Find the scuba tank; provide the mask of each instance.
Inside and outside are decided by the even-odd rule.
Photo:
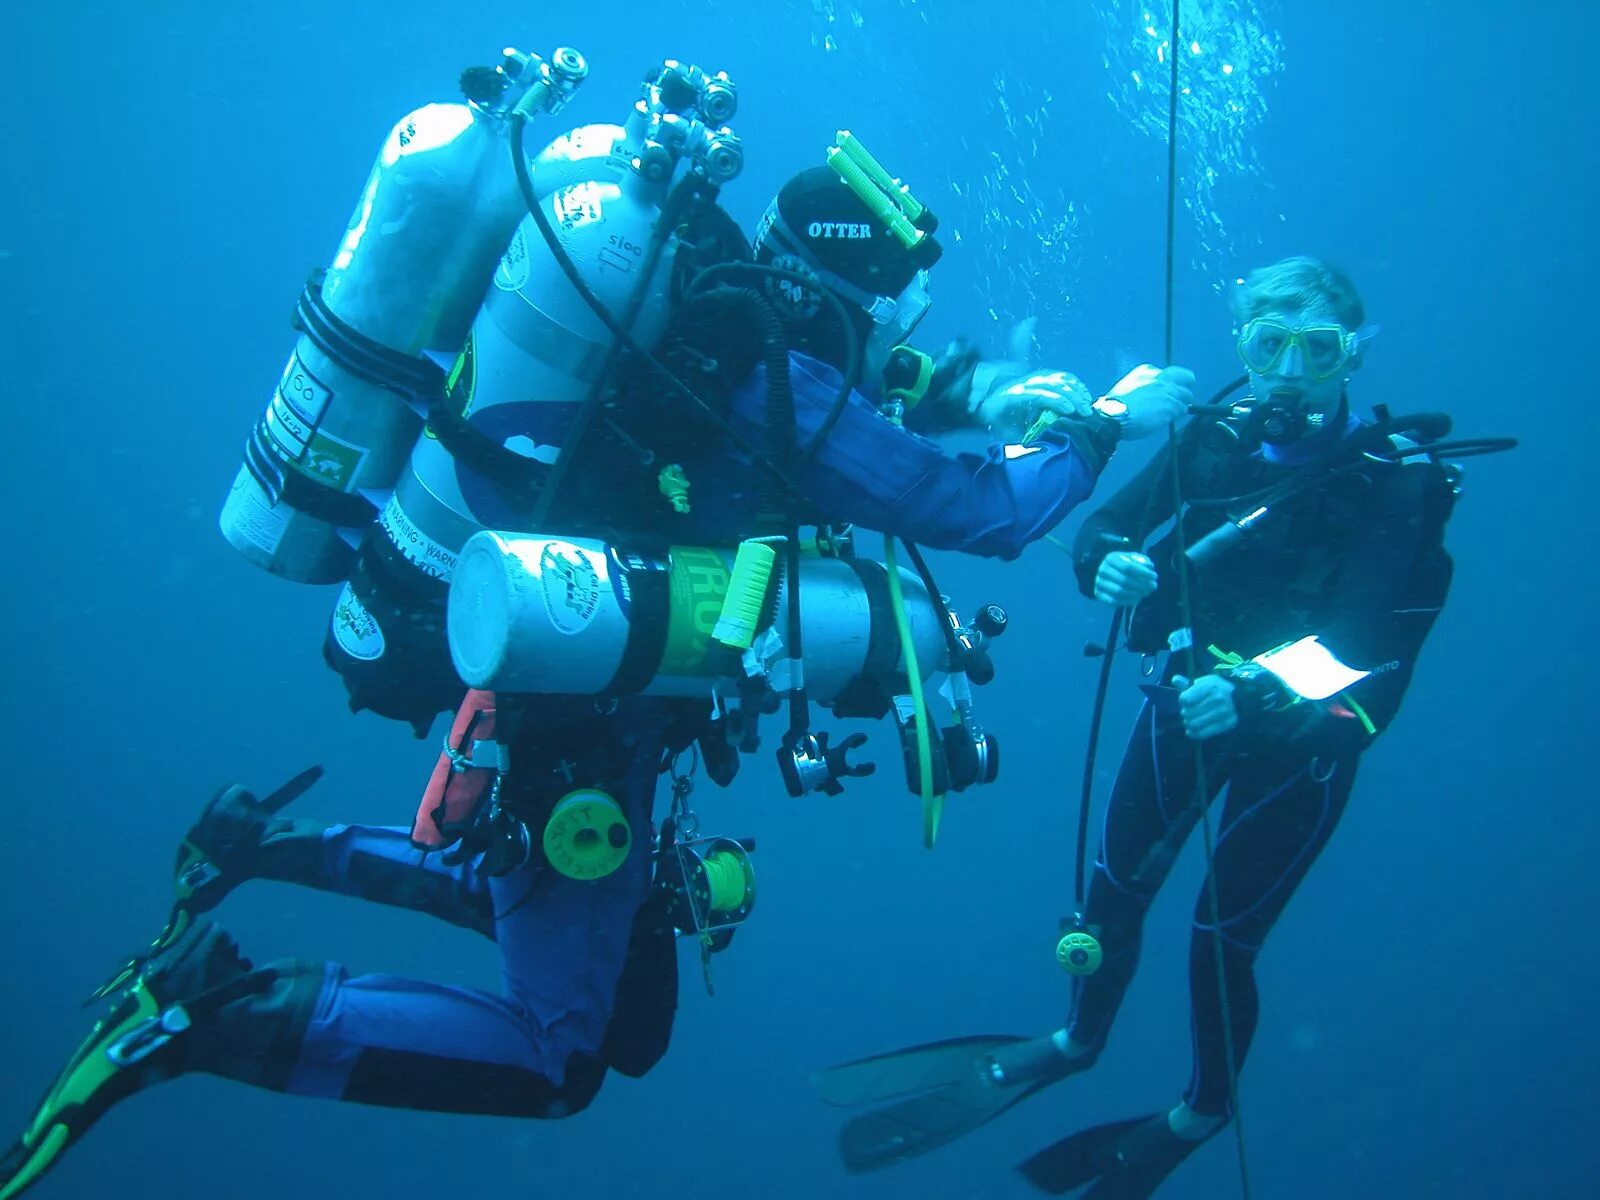
[[[333,583],[346,577],[359,534],[399,475],[444,376],[432,356],[448,361],[459,351],[512,233],[525,212],[509,159],[507,135],[511,113],[559,112],[588,73],[584,57],[563,47],[547,60],[508,49],[498,67],[470,69],[461,78],[466,103],[424,105],[393,126],[381,149],[330,267],[314,276],[299,300],[294,324],[301,331],[279,384],[246,445],[245,460],[221,511],[220,527],[228,541],[257,566],[299,583]]]
[[[592,539],[481,531],[463,548],[449,592],[448,625],[450,651],[458,674],[472,687],[520,694],[706,696],[717,679],[785,691],[779,615],[787,611],[790,581],[774,569],[777,556],[761,541],[734,548],[674,547],[664,554],[637,553]],[[884,565],[871,560],[805,556],[800,561],[800,609],[806,695],[829,707],[904,668]],[[899,571],[909,633],[923,675],[947,668],[943,605],[912,572]]]
[[[525,522],[543,472],[555,461],[569,425],[589,397],[609,385],[617,354],[609,331],[566,276],[570,268],[643,346],[658,341],[670,317],[669,284],[679,243],[674,176],[679,170],[714,187],[734,177],[743,165],[739,142],[722,123],[736,108],[728,79],[670,62],[649,80],[625,125],[588,125],[559,138],[532,161],[531,193],[560,246],[555,251],[526,206],[447,380],[446,393],[376,521],[368,526],[330,622],[323,656],[344,677],[352,706],[409,721],[421,734],[437,713],[455,707],[463,690],[449,662],[445,631],[445,594],[460,548],[476,530]]]

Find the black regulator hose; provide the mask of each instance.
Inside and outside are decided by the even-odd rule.
[[[801,463],[809,462],[825,442],[842,414],[852,391],[857,385],[862,367],[862,353],[858,334],[843,301],[835,292],[802,273],[765,264],[732,262],[710,265],[698,273],[691,281],[686,290],[692,294],[707,276],[720,273],[751,274],[782,280],[819,293],[835,313],[843,329],[846,346],[846,360],[841,384],[817,433],[800,453]]]
[[[907,538],[899,537],[900,541],[931,600],[937,605],[943,605],[943,596],[927,563],[919,548]],[[941,620],[940,625],[947,648],[951,672],[964,669],[964,654],[955,630],[948,620]]]
[[[778,530],[785,539],[783,576],[788,580],[784,641],[792,658],[799,661],[804,651],[799,592],[800,543],[798,530],[801,499],[782,487],[781,478],[793,470],[796,447],[793,394],[788,349],[783,323],[772,303],[754,289],[725,285],[708,287],[706,282],[714,267],[697,274],[684,290],[688,303],[711,306],[714,318],[720,319],[724,307],[755,323],[761,361],[766,371],[765,418],[765,450],[776,471],[762,474],[757,479],[758,528]],[[809,731],[809,707],[802,686],[790,691],[791,735],[798,736]]]
[[[800,494],[794,482],[752,444],[742,436],[694,390],[643,346],[616,319],[583,279],[546,216],[535,192],[524,149],[524,135],[527,119],[525,114],[518,112],[511,116],[511,146],[514,172],[525,205],[557,264],[578,294],[617,341],[651,367],[670,389],[689,401],[691,405],[745,451],[759,467],[776,475],[794,495]]]
[[[547,527],[554,502],[583,442],[599,413],[627,350],[625,343],[619,339],[613,341],[609,351],[563,439],[549,476],[535,498],[530,520],[531,527],[536,530]],[[631,331],[647,296],[662,255],[682,212],[693,201],[681,184],[669,194],[648,244],[639,278],[628,297],[617,328]],[[537,211],[540,219],[544,216],[541,206]],[[570,256],[563,262],[570,267]]]
[[[766,405],[767,453],[785,476],[793,472],[796,447],[793,395],[788,348],[782,321],[773,306],[752,288],[727,289],[740,298],[754,316],[761,333],[761,353],[766,372]],[[762,515],[781,526],[785,537],[785,572],[788,582],[786,620],[790,658],[798,671],[803,660],[800,585],[799,496],[785,495],[775,478],[763,477],[760,490]],[[799,737],[809,732],[809,708],[802,676],[789,691],[790,737]]]

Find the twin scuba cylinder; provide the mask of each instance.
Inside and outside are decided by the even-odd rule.
[[[450,376],[444,412],[459,427],[522,467],[546,470],[555,463],[573,419],[592,392],[607,385],[616,352],[611,333],[566,276],[570,268],[640,345],[653,346],[669,321],[669,281],[680,242],[672,219],[663,212],[679,168],[720,187],[743,166],[739,142],[722,122],[736,110],[734,91],[726,79],[672,63],[650,80],[625,125],[588,125],[558,139],[535,158],[530,175],[533,195],[560,247],[553,250],[531,214],[514,233]],[[325,658],[343,675],[355,708],[367,707],[424,728],[435,713],[455,705],[460,685],[450,665],[445,638],[445,604],[457,556],[468,538],[483,528],[526,527],[527,502],[507,493],[474,456],[474,448],[448,436],[449,421],[430,423],[376,522],[368,527],[348,583],[337,603],[324,646]]]
[[[740,173],[743,148],[725,123],[736,111],[736,92],[726,76],[670,61],[648,78],[626,122],[575,128],[533,157],[526,178],[560,249],[551,248],[530,212],[511,148],[513,128],[537,112],[559,112],[588,71],[582,54],[563,47],[547,61],[508,49],[500,66],[464,75],[465,104],[429,105],[401,121],[387,139],[331,267],[307,288],[296,315],[301,334],[279,386],[246,446],[246,462],[222,511],[222,531],[253,563],[300,583],[345,581],[323,645],[326,659],[345,679],[353,707],[409,721],[420,732],[461,698],[445,642],[445,600],[458,553],[475,531],[524,524],[528,514],[486,474],[481,451],[519,457],[532,472],[555,462],[568,426],[592,389],[601,387],[613,359],[613,337],[565,274],[572,269],[640,345],[653,345],[668,321],[668,282],[679,240],[671,222],[660,219],[676,175],[695,174],[715,188]]]
[[[507,49],[499,66],[469,76],[480,97],[467,103],[426,105],[397,122],[385,140],[330,265],[307,285],[294,315],[299,336],[280,381],[246,445],[245,458],[220,515],[222,533],[250,562],[294,582],[334,583],[348,576],[358,538],[400,476],[443,381],[442,367],[460,353],[506,246],[527,212],[510,165],[507,131],[512,113],[560,112],[584,78],[588,67],[578,51],[562,48],[547,61]]]

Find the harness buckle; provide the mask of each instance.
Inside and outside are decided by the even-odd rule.
[[[108,1045],[105,1050],[106,1057],[118,1068],[125,1068],[137,1064],[190,1028],[192,1023],[189,1013],[182,1005],[174,1005],[155,1016],[145,1020]]]

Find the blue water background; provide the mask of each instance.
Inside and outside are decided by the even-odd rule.
[[[218,506],[291,342],[287,319],[306,270],[327,260],[385,131],[503,45],[580,47],[594,66],[568,122],[621,119],[644,68],[668,55],[727,70],[739,82],[748,167],[726,201],[748,228],[777,185],[848,125],[942,212],[949,236],[929,343],[965,331],[999,349],[1010,320],[1039,312],[1046,358],[1105,388],[1127,364],[1162,357],[1166,149],[1111,102],[1137,9],[1024,0],[749,4],[714,0],[579,6],[152,2],[11,9],[0,98],[0,340],[6,376],[4,729],[9,869],[0,875],[0,1125],[17,1128],[87,1021],[75,1001],[160,925],[172,847],[211,789],[233,779],[266,789],[312,761],[330,774],[301,807],[329,819],[405,822],[435,751],[400,727],[350,714],[318,652],[333,590],[292,586],[253,569],[215,532]],[[1216,193],[1229,248],[1191,212],[1180,218],[1174,357],[1216,387],[1236,373],[1221,280],[1284,253],[1321,253],[1352,272],[1383,335],[1355,385],[1358,402],[1451,410],[1461,434],[1516,434],[1516,455],[1474,461],[1450,531],[1457,581],[1398,722],[1368,757],[1348,816],[1261,957],[1262,1024],[1241,1088],[1257,1197],[1586,1197],[1595,1189],[1596,832],[1591,663],[1595,572],[1593,4],[1317,2],[1265,6],[1282,58],[1250,145],[1260,169]],[[837,799],[789,800],[756,759],[731,793],[696,793],[708,827],[760,839],[761,904],[705,997],[689,952],[674,1052],[646,1081],[611,1080],[590,1112],[559,1125],[398,1113],[256,1093],[210,1078],[185,1080],[118,1109],[38,1189],[40,1199],[103,1195],[109,1185],[172,1197],[519,1196],[1005,1197],[1029,1194],[1010,1165],[1068,1130],[1172,1104],[1189,1072],[1184,951],[1201,866],[1192,849],[1151,915],[1144,964],[1102,1064],[953,1149],[880,1175],[848,1178],[833,1160],[834,1117],[808,1091],[809,1069],[903,1043],[979,1031],[1041,1032],[1060,1023],[1066,985],[1049,957],[1058,918],[1069,909],[1072,823],[1094,664],[1079,654],[1106,616],[1076,595],[1060,551],[1040,544],[1013,565],[935,560],[962,607],[996,599],[1014,618],[983,713],[1006,746],[1003,783],[952,801],[939,848],[924,852],[887,730],[873,731],[880,776]],[[422,919],[262,883],[230,899],[226,918],[253,957],[329,957],[369,970],[494,985],[493,947]],[[1161,1194],[1175,1199],[1239,1194],[1231,1137],[1206,1148]],[[1106,780],[1132,715],[1134,668],[1125,662],[1107,719]],[[1048,210],[981,191],[1000,161]],[[1041,245],[1066,200],[1073,206],[1069,245]],[[996,96],[1047,123],[1008,129]],[[1122,452],[1107,489],[1150,451]]]

